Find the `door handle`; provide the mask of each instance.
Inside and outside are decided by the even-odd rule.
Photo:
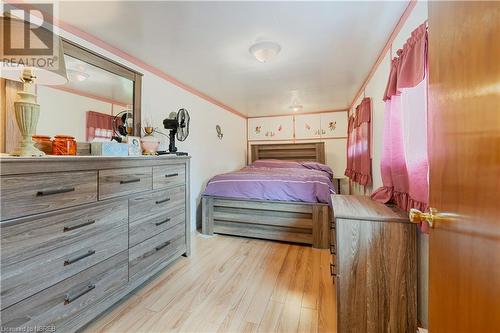
[[[411,208],[409,214],[409,219],[411,223],[415,223],[418,224],[423,222],[427,222],[432,229],[434,223],[438,217],[438,213],[436,209],[434,208],[429,208],[429,212],[427,213],[421,212],[420,210]]]
[[[409,215],[409,219],[411,223],[415,223],[417,224],[423,222],[427,222],[432,229],[435,222],[451,221],[459,219],[459,215],[452,213],[446,213],[440,212],[435,208],[429,208],[429,212],[424,213],[417,209],[410,209]]]

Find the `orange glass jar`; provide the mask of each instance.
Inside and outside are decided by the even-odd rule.
[[[65,135],[57,135],[56,137],[55,135],[52,145],[52,150],[54,155],[76,155],[77,147],[77,143],[74,137],[69,136]]]
[[[32,139],[35,143],[35,147],[42,151],[46,154],[48,155],[52,154],[52,142],[50,137],[49,136],[41,135],[34,135],[33,134]]]

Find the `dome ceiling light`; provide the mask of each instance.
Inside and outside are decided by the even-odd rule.
[[[281,46],[275,42],[267,41],[261,41],[263,42],[258,42],[254,44],[250,47],[249,51],[258,61],[263,63],[267,62],[276,56],[281,50]]]
[[[67,73],[69,80],[70,81],[75,82],[81,82],[86,80],[89,78],[89,74],[83,71],[74,69],[67,69]]]

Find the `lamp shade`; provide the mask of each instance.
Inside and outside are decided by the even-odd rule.
[[[10,27],[10,38],[11,44],[16,44],[20,51],[19,54],[6,54],[4,47],[4,42],[0,43],[0,54],[2,57],[0,63],[0,77],[11,80],[20,81],[24,70],[29,68],[36,77],[36,83],[43,85],[62,85],[68,82],[64,57],[63,47],[61,38],[49,30],[42,27],[36,28],[37,32],[36,36],[30,35],[30,45],[33,47],[39,47],[44,39],[43,37],[49,37],[44,40],[53,40],[53,46],[52,55],[47,56],[43,55],[30,54],[30,50],[22,49],[17,45],[24,45],[25,37],[25,31],[29,31],[30,27],[30,23],[22,20],[4,16],[0,18],[0,34],[2,37],[6,36],[4,31],[7,25]]]

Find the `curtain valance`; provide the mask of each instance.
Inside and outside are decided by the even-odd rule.
[[[400,95],[401,89],[414,87],[424,79],[427,65],[427,28],[425,22],[412,32],[411,36],[404,45],[403,48],[397,51],[397,56],[391,62],[391,67],[388,81],[384,95],[382,100],[386,101],[392,98],[392,96]]]

